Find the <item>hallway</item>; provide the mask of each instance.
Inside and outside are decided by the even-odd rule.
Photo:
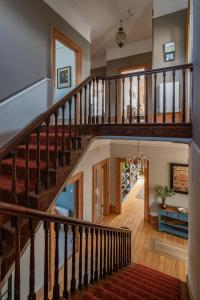
[[[177,246],[186,248],[188,244],[188,241],[183,239],[166,233],[162,233],[157,230],[156,225],[149,224],[144,222],[143,217],[144,213],[144,200],[136,198],[140,194],[141,186],[142,182],[138,182],[135,187],[130,194],[129,197],[124,204],[122,214],[119,215],[111,214],[102,218],[101,223],[102,224],[119,227],[127,227],[132,229],[132,261],[133,261],[170,275],[179,279],[185,281],[188,270],[186,262],[175,258],[171,256],[161,255],[161,253],[155,253],[151,251],[152,243],[153,239],[157,239],[166,241],[172,243],[176,244]]]

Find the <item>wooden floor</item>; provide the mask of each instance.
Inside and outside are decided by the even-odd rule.
[[[158,232],[157,225],[152,225],[144,222],[144,200],[136,198],[137,195],[141,188],[142,183],[138,182],[133,190],[128,197],[123,207],[122,214],[118,215],[111,214],[107,216],[104,216],[100,223],[117,227],[123,227],[121,226],[129,227],[132,231],[132,261],[138,263],[139,263],[154,269],[165,273],[177,278],[185,282],[188,270],[187,263],[176,259],[173,257],[165,256],[158,253],[158,254],[151,251],[152,239],[157,239],[164,240],[170,242],[175,243],[180,246],[187,247],[188,245],[188,241],[184,239],[165,233]]]

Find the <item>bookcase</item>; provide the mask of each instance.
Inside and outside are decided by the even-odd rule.
[[[122,166],[121,181],[122,200],[123,202],[124,200],[129,192],[130,192],[136,182],[138,178],[138,169],[136,164],[130,163],[122,162]]]

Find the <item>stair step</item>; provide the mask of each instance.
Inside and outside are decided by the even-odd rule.
[[[107,299],[112,300],[125,300],[125,298],[123,297],[121,297],[110,291],[104,288],[99,287],[95,289],[94,296],[98,298],[103,300]]]
[[[124,289],[122,285],[122,287],[117,285],[110,282],[108,282],[104,284],[104,288],[109,291],[116,295],[117,295],[123,298],[123,299],[130,300],[145,300],[145,298],[137,294],[133,293],[129,290]],[[148,300],[150,300],[149,298]]]

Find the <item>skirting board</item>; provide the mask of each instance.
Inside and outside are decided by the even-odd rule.
[[[186,277],[186,283],[187,287],[190,300],[195,300],[192,292],[191,286],[189,281],[188,274]]]

